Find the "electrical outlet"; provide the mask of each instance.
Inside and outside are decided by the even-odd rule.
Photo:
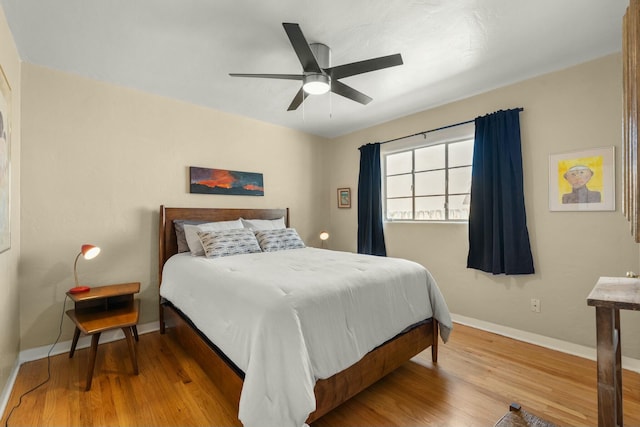
[[[539,299],[533,298],[531,300],[531,311],[533,312],[540,313],[541,311],[541,304]]]

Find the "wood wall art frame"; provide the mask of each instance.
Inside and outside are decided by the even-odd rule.
[[[636,242],[640,244],[640,186],[638,174],[638,125],[640,112],[638,95],[640,74],[638,67],[638,59],[640,51],[640,0],[631,0],[623,19],[623,35],[622,39],[623,65],[623,151],[622,159],[623,169],[623,184],[622,199],[623,211],[630,224],[630,231]]]
[[[351,208],[351,195],[350,188],[338,188],[337,191],[338,208]]]

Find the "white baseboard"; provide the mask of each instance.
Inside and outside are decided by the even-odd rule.
[[[14,385],[17,377],[20,365],[18,359],[16,360],[0,396],[0,411],[4,414]]]
[[[591,360],[596,360],[596,349],[536,334],[468,317],[451,313],[451,317],[454,322],[521,341],[573,355]],[[633,358],[622,356],[622,368],[632,371],[640,373],[640,360]]]
[[[39,359],[46,358],[49,352],[52,356],[55,355],[69,352],[71,347],[71,340],[63,342],[59,342],[53,347],[50,345],[24,350],[19,353],[19,364]],[[124,338],[124,334],[121,329],[114,329],[102,333],[100,337],[100,343],[105,343],[119,340]],[[159,325],[157,321],[137,326],[138,333],[143,334],[159,330]],[[80,349],[89,347],[91,343],[91,336],[81,336],[77,344],[76,349]]]
[[[49,345],[21,351],[19,354],[0,396],[0,413],[4,413],[7,405],[21,365],[26,362],[37,360],[45,358],[50,354],[51,356],[69,352],[71,348],[71,341],[59,342],[54,346]],[[124,334],[121,329],[107,331],[101,334],[100,339],[100,344],[124,339]],[[139,335],[159,330],[159,323],[156,321],[136,326]],[[88,336],[82,336],[78,341],[76,349],[80,349],[89,347],[92,339]]]

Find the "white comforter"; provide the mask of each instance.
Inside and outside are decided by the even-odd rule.
[[[242,255],[213,259],[182,254],[173,256],[164,266],[160,294],[178,308],[245,373],[238,417],[246,427],[300,427],[315,408],[314,387],[316,379],[327,378],[355,363],[368,352],[416,322],[435,316],[440,323],[442,340],[447,341],[452,325],[447,306],[433,278],[425,268],[411,261],[310,248]]]

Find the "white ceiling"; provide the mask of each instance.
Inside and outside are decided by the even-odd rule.
[[[21,55],[24,61],[245,116],[326,137],[333,137],[621,50],[621,22],[628,0],[186,0],[0,0]],[[346,78],[341,81],[374,98],[366,107],[336,95],[309,97],[296,112],[285,111],[301,84],[296,81],[228,77],[228,72],[300,74],[300,65],[281,23],[298,23],[309,42],[321,42],[332,48],[332,66],[401,52],[405,65]]]

